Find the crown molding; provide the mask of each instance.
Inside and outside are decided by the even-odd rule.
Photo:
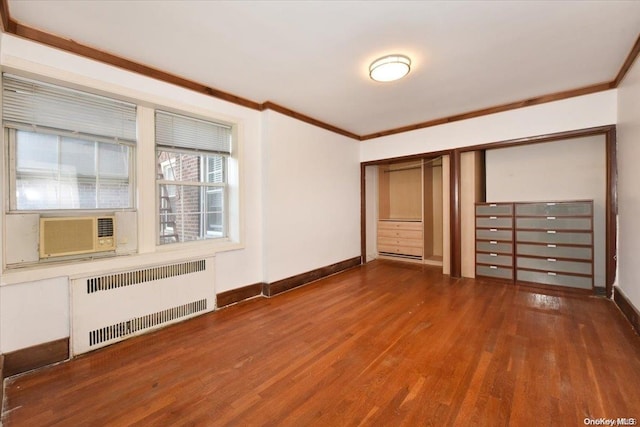
[[[472,111],[456,115],[431,120],[424,122],[360,136],[362,141],[425,128],[454,122],[521,108],[569,98],[598,92],[608,90],[612,88],[612,82],[606,82],[580,88],[563,91],[496,106]]]
[[[261,103],[220,90],[202,84],[80,43],[24,25],[12,19],[9,12],[8,0],[0,0],[0,22],[4,32],[49,46],[172,84],[258,111],[269,109],[298,120],[359,141],[363,141],[449,123],[569,98],[617,88],[624,78],[626,74],[640,54],[640,34],[621,68],[613,80],[584,87],[549,94],[509,103],[436,119],[364,135],[359,135],[269,101]]]
[[[613,87],[617,88],[620,84],[635,61],[638,57],[640,53],[640,33],[637,39],[616,77],[612,82]]]
[[[361,140],[361,136],[326,123],[279,105],[270,101],[267,101],[262,104],[263,109],[269,109],[310,124],[330,131],[357,140]]]

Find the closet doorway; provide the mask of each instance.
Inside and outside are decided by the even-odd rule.
[[[367,261],[378,258],[382,258],[429,264],[443,267],[443,272],[448,274],[449,262],[449,180],[443,178],[449,176],[449,156],[434,157],[379,163],[365,167],[365,176]]]

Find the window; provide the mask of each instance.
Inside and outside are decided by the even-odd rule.
[[[231,153],[232,127],[166,112],[156,111],[156,146],[158,176],[157,183],[158,207],[158,244],[165,244],[228,237],[227,219],[227,178],[228,160]]]
[[[10,211],[121,209],[133,207],[133,184],[131,179],[135,144],[135,106],[115,100],[5,74],[3,78],[3,123],[8,141],[9,159]]]

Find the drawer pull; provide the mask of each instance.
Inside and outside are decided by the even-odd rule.
[[[493,245],[497,245],[497,241],[490,241],[489,244]]]
[[[495,266],[491,265],[493,266],[489,266],[490,269],[496,269],[499,267]]]
[[[497,204],[491,203],[493,204],[489,204],[490,207],[497,207]]]
[[[548,220],[554,220],[557,218],[554,216],[549,216],[545,218]]]
[[[558,261],[554,258],[547,258],[547,261],[550,262],[555,262]]]
[[[494,220],[498,219],[497,218],[497,216],[490,216],[489,219]]]
[[[550,202],[545,204],[548,206],[554,206],[557,204],[554,202]]]
[[[490,232],[496,232],[499,231],[495,228],[492,228],[491,227]]]
[[[547,244],[547,247],[550,248],[555,248],[558,247],[554,244]]]
[[[495,253],[490,253],[489,255],[492,257],[496,257],[499,256]]]
[[[556,276],[556,273],[554,272],[548,272],[546,273],[550,276]]]
[[[549,230],[548,229],[547,234],[556,234],[556,231],[554,230]]]

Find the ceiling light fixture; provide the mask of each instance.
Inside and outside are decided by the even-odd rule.
[[[385,56],[374,61],[369,68],[369,74],[371,79],[380,82],[388,82],[400,79],[408,74],[410,70],[411,62],[410,58],[404,55],[396,54]]]

